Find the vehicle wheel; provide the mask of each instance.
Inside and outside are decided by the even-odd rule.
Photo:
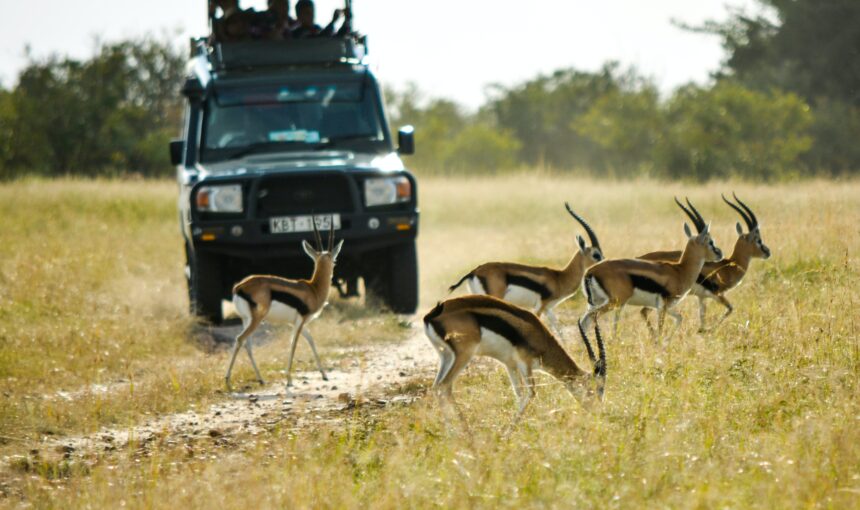
[[[220,258],[214,255],[199,252],[195,254],[188,254],[188,279],[191,313],[214,324],[219,324],[223,321],[222,312],[222,279]]]
[[[393,248],[390,252],[389,278],[390,288],[387,303],[390,309],[395,313],[408,314],[413,314],[417,310],[419,292],[417,251],[415,241]]]

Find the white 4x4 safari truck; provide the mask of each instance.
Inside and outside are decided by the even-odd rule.
[[[335,283],[342,295],[357,295],[360,277],[367,292],[396,313],[414,313],[418,303],[418,277],[416,247],[418,215],[415,177],[405,168],[400,155],[414,152],[413,132],[409,126],[400,129],[396,148],[386,118],[379,86],[365,59],[365,40],[349,36],[296,40],[211,43],[197,39],[193,45],[190,72],[181,92],[188,100],[182,138],[170,144],[171,160],[178,168],[180,221],[185,244],[187,281],[192,313],[215,324],[222,322],[222,300],[230,299],[232,285],[250,274],[272,274],[294,278],[309,278],[312,268],[299,243],[312,237],[312,220],[325,233],[333,221],[337,238],[346,240],[335,272]]]

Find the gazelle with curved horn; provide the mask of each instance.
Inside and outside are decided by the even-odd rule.
[[[504,262],[495,262],[485,263],[475,268],[448,289],[452,291],[467,281],[472,293],[489,295],[523,307],[533,311],[539,316],[545,314],[550,324],[557,334],[561,337],[558,321],[554,311],[555,307],[574,295],[581,284],[583,275],[586,269],[604,258],[596,233],[583,218],[573,211],[569,204],[564,203],[568,212],[585,230],[591,243],[589,247],[581,236],[575,236],[579,248],[565,267],[561,269]]]
[[[292,386],[291,369],[299,334],[308,341],[323,379],[327,380],[313,340],[307,328],[308,323],[317,318],[327,303],[336,259],[343,245],[343,240],[334,245],[334,225],[332,219],[327,248],[323,249],[322,239],[316,225],[317,217],[311,216],[316,244],[316,249],[306,241],[302,241],[302,249],[314,262],[314,270],[310,280],[297,280],[268,275],[253,275],[247,277],[233,287],[233,304],[243,323],[243,329],[237,337],[225,378],[229,390],[231,373],[239,349],[244,345],[259,382],[265,384],[254,359],[248,338],[265,318],[274,322],[285,322],[293,324],[287,370],[288,386]]]
[[[689,292],[706,261],[715,261],[721,259],[722,253],[709,234],[709,227],[694,206],[687,199],[688,209],[675,198],[675,202],[686,213],[697,229],[697,234],[693,236],[688,225],[684,223],[684,230],[688,239],[685,249],[677,261],[651,261],[636,259],[622,259],[606,260],[588,269],[584,277],[584,283],[588,307],[580,322],[580,333],[585,344],[590,358],[595,360],[586,333],[593,320],[596,336],[600,339],[598,320],[601,315],[613,309],[619,312],[624,306],[638,306],[658,309],[658,329],[652,331],[655,340],[660,338],[666,314],[672,315],[677,328],[683,319],[673,308]]]
[[[733,311],[733,307],[724,295],[739,285],[746,274],[753,258],[768,259],[772,252],[763,242],[758,221],[752,210],[733,193],[733,197],[737,204],[731,202],[722,195],[723,200],[742,217],[748,229],[745,234],[740,222],[735,223],[738,236],[731,255],[718,261],[705,263],[691,291],[692,295],[698,296],[700,325],[700,333],[718,327]],[[705,327],[706,299],[714,299],[725,307],[726,311],[710,329]],[[646,260],[677,260],[682,252],[676,251],[646,253],[638,258]]]
[[[576,398],[581,399],[591,392],[592,375],[596,380],[598,396],[602,397],[605,383],[605,364],[595,364],[593,374],[581,369],[567,353],[556,338],[533,313],[491,296],[479,295],[468,295],[449,299],[436,305],[423,319],[427,336],[440,356],[440,365],[434,384],[438,395],[447,399],[456,406],[452,392],[453,382],[474,356],[486,356],[494,358],[505,366],[518,401],[518,411],[515,420],[521,416],[535,392],[534,370],[544,371],[561,382]],[[601,342],[599,344],[601,359],[605,359]]]

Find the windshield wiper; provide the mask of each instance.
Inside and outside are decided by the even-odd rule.
[[[374,133],[362,133],[360,134],[354,134],[329,137],[326,141],[316,145],[314,150],[319,150],[331,147],[341,142],[350,141],[379,141],[378,135]]]

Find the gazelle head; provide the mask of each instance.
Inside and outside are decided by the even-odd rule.
[[[687,197],[686,202],[690,209],[686,208],[675,196],[675,201],[680,208],[684,211],[693,223],[697,230],[697,234],[693,235],[688,224],[684,223],[684,231],[688,238],[687,250],[694,250],[703,254],[705,261],[716,261],[722,259],[722,251],[715,244],[709,232],[709,226]]]
[[[739,236],[737,245],[753,257],[765,259],[769,258],[771,254],[771,250],[765,245],[762,239],[758,221],[755,215],[749,207],[745,204],[733,193],[733,197],[737,205],[727,200],[725,196],[722,196],[723,200],[739,214],[747,225],[748,232],[744,233],[743,228],[740,222],[736,222],[736,230]]]
[[[330,222],[331,227],[328,240],[327,246],[324,250],[320,233],[317,228],[315,219],[312,219],[313,229],[316,247],[311,246],[306,240],[302,240],[302,247],[305,253],[314,261],[315,267],[322,265],[329,265],[333,267],[341,250],[344,240],[340,240],[335,246],[334,241],[334,221],[331,217]]]
[[[577,235],[576,240],[584,261],[585,268],[589,267],[604,259],[604,256],[597,237],[594,231],[584,219],[572,210],[569,203],[565,202],[565,207],[571,216],[582,225],[586,232],[592,245],[588,246],[582,236]]]

